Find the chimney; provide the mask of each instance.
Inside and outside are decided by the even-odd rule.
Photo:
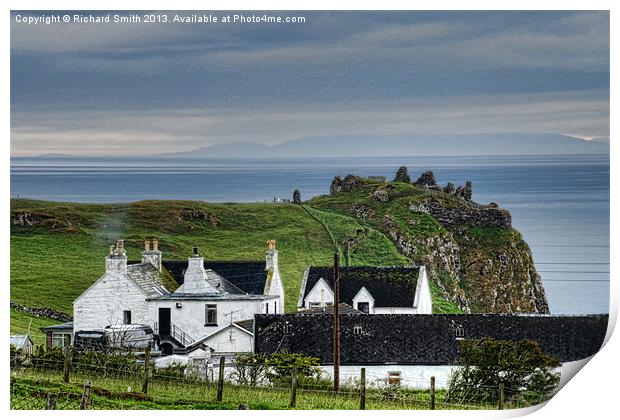
[[[278,260],[278,252],[276,248],[276,241],[272,239],[267,241],[266,264],[265,270],[268,272],[264,288],[263,295],[279,296],[278,308],[277,313],[283,313],[284,309],[284,289],[279,271]]]
[[[207,281],[207,273],[204,267],[204,259],[198,253],[198,249],[197,245],[194,245],[193,250],[193,255],[188,258],[188,266],[184,275],[184,281],[180,288],[174,293],[197,294],[221,294],[221,292]]]
[[[145,248],[142,254],[142,260],[141,258],[142,263],[149,263],[154,266],[157,270],[161,271],[162,267],[162,253],[158,249],[158,242],[157,238],[152,240],[153,248],[154,249],[150,250],[151,241],[145,240],[144,245],[145,243]]]
[[[106,265],[105,267],[106,273],[127,274],[127,258],[124,249],[124,240],[120,239],[116,243],[116,248],[114,245],[110,245],[110,252],[106,259]]]

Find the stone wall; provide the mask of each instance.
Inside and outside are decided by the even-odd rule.
[[[71,316],[63,312],[58,311],[50,308],[42,307],[29,307],[15,303],[16,302],[10,302],[11,309],[31,315],[38,317],[44,317],[54,319],[63,322],[68,322],[72,320]]]

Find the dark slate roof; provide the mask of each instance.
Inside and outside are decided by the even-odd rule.
[[[458,355],[458,344],[457,333],[461,331],[463,339],[487,338],[519,340],[530,339],[537,341],[545,352],[564,362],[587,358],[596,353],[602,345],[607,327],[608,315],[564,316],[533,316],[493,314],[441,315],[364,315],[341,315],[341,363],[351,365],[372,365],[389,364],[412,365],[447,365],[456,363]],[[280,352],[300,353],[319,358],[322,364],[332,364],[332,352],[333,316],[322,314],[257,315],[255,317],[255,352],[269,354]],[[288,332],[284,332],[283,324],[289,324]]]
[[[249,320],[234,321],[234,324],[238,325],[240,327],[252,333],[253,333],[254,323],[254,319],[247,319]]]
[[[166,295],[170,292],[164,287],[161,277],[162,275],[151,263],[141,263],[139,264],[127,265],[127,274],[130,279],[146,294],[147,298],[153,298]]]
[[[41,327],[40,330],[44,332],[50,331],[67,330],[73,330],[73,321],[45,327]]]
[[[265,262],[259,261],[205,261],[204,265],[207,270],[212,270],[227,280],[234,286],[240,289],[245,293],[254,294],[258,295],[263,294],[265,285],[267,278],[267,271],[265,271]],[[163,261],[162,264],[174,278],[178,284],[182,284],[184,280],[184,274],[188,264],[187,261]]]
[[[314,313],[329,314],[334,314],[334,305],[328,305],[324,307],[311,308],[307,309],[303,309],[297,312],[299,314],[310,314]],[[345,303],[339,303],[339,314],[363,314],[363,312],[356,309],[349,305]]]
[[[419,271],[419,267],[341,267],[340,272],[340,300],[352,305],[353,299],[363,286],[371,293],[375,301],[375,307],[413,307]],[[308,271],[308,275],[303,294],[304,299],[322,277],[333,288],[333,267],[317,267],[311,266]]]

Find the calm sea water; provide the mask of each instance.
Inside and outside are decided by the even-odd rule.
[[[136,201],[146,199],[182,199],[221,202],[238,202],[271,201],[274,197],[290,198],[293,190],[299,187],[303,199],[328,193],[331,180],[336,174],[381,175],[391,178],[399,166],[407,165],[412,179],[427,170],[432,170],[441,185],[449,181],[462,185],[467,179],[473,182],[473,200],[482,203],[495,202],[512,212],[514,227],[520,231],[532,249],[536,265],[543,278],[552,313],[608,313],[609,304],[609,156],[423,157],[355,158],[282,160],[187,159],[139,159],[13,158],[11,164],[11,197],[33,198],[46,200],[103,203]]]

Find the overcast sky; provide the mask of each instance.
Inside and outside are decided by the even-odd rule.
[[[93,155],[179,152],[213,144],[237,141],[276,143],[301,137],[339,135],[406,135],[444,133],[554,132],[586,138],[609,136],[609,16],[607,12],[370,12],[288,13],[306,18],[306,24],[73,24],[29,25],[15,22],[16,15],[40,14],[13,12],[11,30],[11,144],[13,156],[55,153]],[[219,17],[228,12],[212,12]]]

